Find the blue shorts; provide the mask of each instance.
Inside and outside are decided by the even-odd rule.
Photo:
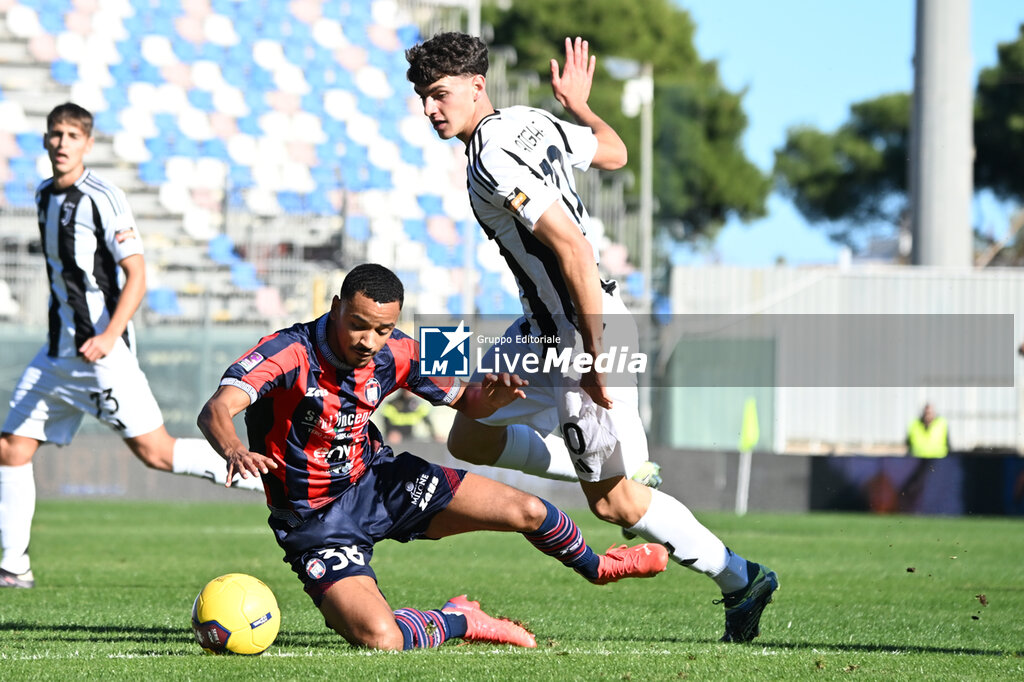
[[[422,537],[434,516],[448,506],[466,474],[465,470],[448,468],[428,462],[407,452],[395,456],[387,455],[373,463],[355,485],[299,526],[291,528],[271,517],[269,521],[280,545],[285,551],[285,560],[304,583],[304,588],[318,608],[327,589],[342,578],[358,575],[376,576],[370,566],[374,545],[384,538],[404,542]]]

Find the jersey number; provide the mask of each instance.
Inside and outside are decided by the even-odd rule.
[[[113,416],[119,411],[119,402],[112,395],[112,389],[108,388],[98,392],[89,393],[96,406],[96,415],[99,419],[107,422],[120,431],[124,431],[126,427],[119,419]]]
[[[583,210],[583,204],[579,196],[574,190],[570,175],[571,170],[566,164],[560,149],[553,145],[549,145],[546,153],[547,159],[540,162],[540,167],[546,177],[557,187],[564,192],[568,190],[576,201],[575,214],[581,217]]]
[[[318,552],[326,563],[331,563],[333,571],[342,570],[350,565],[348,564],[365,565],[365,556],[358,550],[358,546],[342,546],[339,551],[336,549],[325,549]]]

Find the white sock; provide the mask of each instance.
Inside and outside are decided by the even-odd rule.
[[[648,540],[665,545],[674,561],[686,567],[709,576],[717,583],[724,593],[741,589],[747,585],[746,560],[727,549],[720,539],[698,521],[686,506],[674,498],[658,490],[652,490],[651,503],[647,511],[635,525],[627,530]]]
[[[550,479],[576,482],[578,479],[568,451],[561,436],[557,433],[553,433],[542,439],[539,433],[528,425],[511,425],[506,428],[506,445],[498,459],[494,462],[494,466],[515,470]]]
[[[205,440],[190,438],[176,438],[173,450],[172,471],[177,474],[189,475],[210,480],[218,485],[225,486],[227,473],[227,463]],[[244,479],[237,475],[232,487],[249,490],[263,491],[261,478],[252,476]]]
[[[17,466],[0,466],[0,547],[2,551],[1,568],[15,574],[22,574],[30,570],[30,563],[28,549],[36,499],[36,490],[32,465],[30,461],[28,464]]]

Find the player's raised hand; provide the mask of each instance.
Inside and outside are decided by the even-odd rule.
[[[578,36],[573,40],[567,37],[565,41],[565,63],[560,75],[558,61],[553,58],[550,63],[552,79],[552,88],[555,98],[571,113],[575,113],[576,109],[586,105],[590,94],[597,57],[589,56],[589,43]]]
[[[230,488],[236,474],[244,478],[252,476],[258,477],[262,474],[269,473],[269,469],[277,469],[278,465],[270,458],[243,448],[225,450],[223,456],[227,464],[227,478],[225,486]]]
[[[485,375],[481,387],[481,400],[496,410],[515,401],[526,397],[522,387],[528,386],[529,382],[515,374],[505,372],[498,375],[490,374]]]

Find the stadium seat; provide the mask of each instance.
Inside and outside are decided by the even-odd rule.
[[[232,265],[241,259],[236,252],[233,240],[228,235],[220,234],[211,239],[208,245],[208,254],[214,262],[223,265]]]
[[[151,311],[160,315],[173,317],[182,315],[182,310],[175,290],[164,288],[149,288],[146,295],[146,299],[147,305]]]

